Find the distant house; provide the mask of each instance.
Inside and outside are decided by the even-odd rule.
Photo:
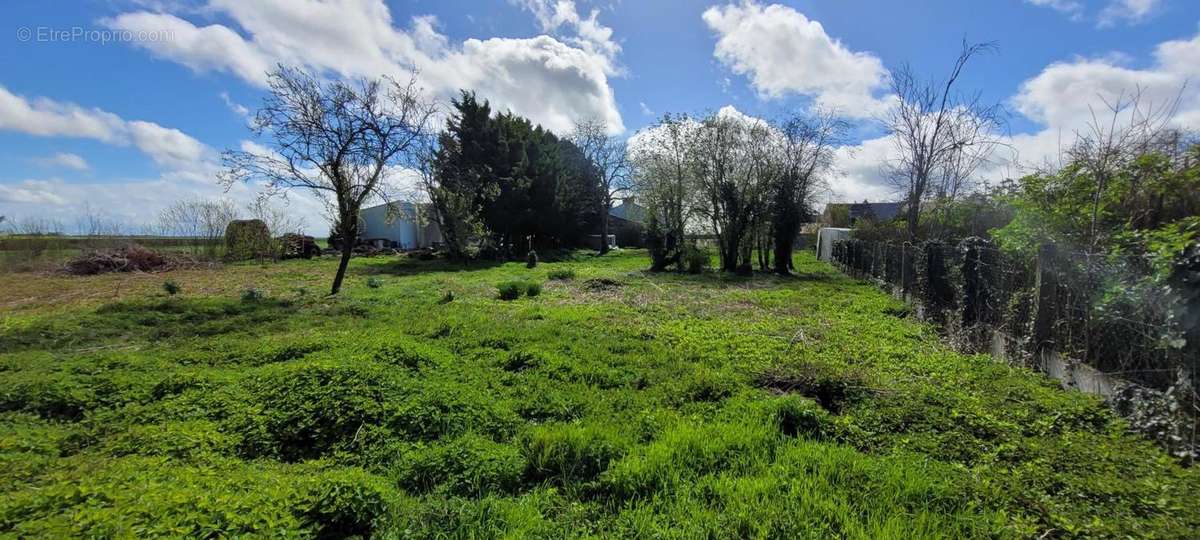
[[[430,247],[442,243],[442,238],[438,226],[433,220],[428,218],[428,205],[397,201],[360,210],[360,240],[381,247],[390,247],[400,249],[414,249]],[[389,207],[392,211],[389,216]]]
[[[442,241],[439,226],[430,218],[431,209],[425,204],[415,204],[408,202],[393,202],[360,210],[360,240],[381,247],[389,247],[399,249],[418,249],[439,245]],[[629,247],[640,247],[643,242],[644,228],[647,212],[645,208],[634,203],[632,198],[626,198],[610,210],[610,245]],[[598,249],[599,235],[591,235],[587,240]],[[393,210],[389,216],[389,207]]]
[[[822,216],[822,223],[837,227],[853,227],[859,220],[868,219],[878,222],[888,221],[900,214],[903,208],[903,203],[894,202],[874,203],[865,201],[861,203],[828,203]]]
[[[622,198],[620,204],[610,209],[609,218],[609,229],[611,234],[615,239],[615,244],[622,247],[644,247],[645,228],[648,216],[648,212],[646,208],[635,203],[633,197]]]

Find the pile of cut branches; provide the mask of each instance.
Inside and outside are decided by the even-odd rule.
[[[65,266],[65,272],[75,275],[93,275],[112,272],[162,272],[182,267],[193,266],[198,263],[194,259],[180,255],[167,255],[135,244],[113,249],[90,250],[68,261]]]

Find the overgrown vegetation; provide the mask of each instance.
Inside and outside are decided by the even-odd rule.
[[[793,261],[798,278],[645,273],[646,254],[629,251],[566,265],[542,261],[548,272],[570,267],[581,279],[553,281],[535,302],[501,302],[494,284],[529,279],[524,263],[458,265],[412,259],[354,259],[348,272],[362,276],[394,274],[396,286],[372,288],[352,278],[339,298],[289,293],[322,283],[338,262],[294,260],[263,268],[238,266],[173,274],[187,296],[163,298],[160,278],[116,289],[118,275],[70,280],[53,276],[0,276],[37,287],[88,288],[90,295],[49,295],[40,303],[6,301],[0,340],[0,534],[18,537],[142,536],[621,537],[724,538],[1193,537],[1200,526],[1200,473],[1181,467],[1150,443],[1130,434],[1101,402],[1062,390],[1038,374],[948,350],[919,322],[890,315],[903,307],[867,283],[854,282],[802,253]],[[237,296],[246,283],[275,292],[246,303]]]

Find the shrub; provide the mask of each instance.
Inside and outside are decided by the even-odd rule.
[[[343,469],[324,473],[306,495],[306,501],[301,504],[306,516],[318,526],[319,538],[371,537],[373,532],[385,527],[390,507],[394,506],[399,496],[386,480],[358,469]]]
[[[535,250],[530,250],[527,255],[526,260],[526,264],[527,268],[533,268],[537,266],[538,262],[538,256]]]
[[[383,283],[382,279],[377,277],[373,276],[367,279],[366,284],[369,288],[376,289],[382,287]]]
[[[503,300],[515,300],[524,294],[531,297],[538,296],[541,291],[541,284],[537,283],[516,280],[499,283],[497,287],[499,294],[499,298]]]
[[[499,299],[509,301],[518,299],[522,294],[524,290],[524,284],[516,281],[511,281],[498,284],[497,287],[499,294]]]
[[[264,221],[257,219],[235,220],[230,222],[225,229],[226,257],[232,260],[242,260],[272,256],[272,242],[269,229]]]
[[[241,301],[245,303],[252,303],[260,301],[264,299],[266,295],[264,291],[258,288],[252,287],[243,290],[241,296]]]
[[[571,280],[575,278],[575,271],[572,269],[557,269],[555,270],[551,270],[548,274],[548,278],[552,280]]]
[[[401,374],[372,362],[335,363],[331,361],[302,361],[268,365],[258,371],[255,376],[247,377],[229,396],[231,417],[227,422],[229,429],[242,437],[240,452],[247,457],[276,457],[285,461],[294,461],[319,457],[333,450],[345,448],[354,442],[355,435],[362,426],[382,424],[388,418],[386,396],[404,396],[406,390],[400,379]]]
[[[173,296],[177,294],[181,291],[181,286],[176,282],[172,280],[168,280],[163,283],[162,287],[165,292],[169,295]]]
[[[709,268],[711,259],[711,252],[707,249],[698,247],[694,245],[686,247],[683,254],[684,264],[687,272],[691,274],[700,274]]]

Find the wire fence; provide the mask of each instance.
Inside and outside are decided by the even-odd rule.
[[[1196,457],[1197,419],[1200,415],[1200,382],[1196,376],[1200,355],[1195,301],[1200,297],[1200,269],[1183,269],[1182,274],[1192,278],[1163,283],[1146,278],[1147,268],[1102,254],[1043,246],[1036,257],[1021,257],[1002,251],[983,238],[968,238],[959,242],[894,243],[847,240],[833,244],[833,259],[847,274],[886,285],[913,302],[922,318],[937,323],[957,347],[972,352],[988,352],[1028,366],[1054,371],[1048,362],[1064,359],[1072,378],[1083,378],[1077,364],[1087,367],[1101,394],[1128,417],[1139,415],[1156,416],[1142,403],[1123,403],[1134,396],[1143,403],[1150,396],[1159,396],[1161,403],[1150,407],[1176,417],[1168,427],[1159,419],[1130,419],[1156,425],[1152,435],[1181,455]]]

